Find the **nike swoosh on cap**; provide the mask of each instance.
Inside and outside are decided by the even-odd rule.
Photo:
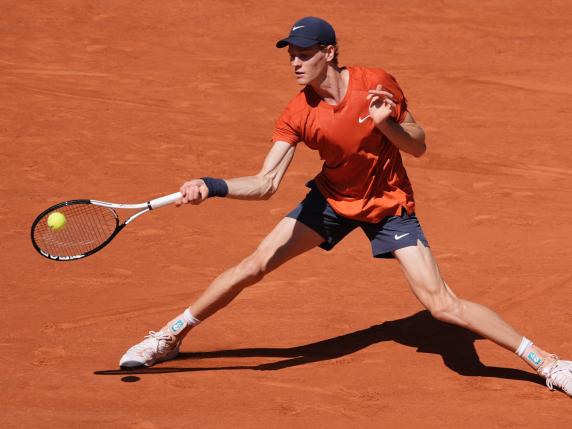
[[[292,29],[292,31],[296,31],[298,29],[306,27],[304,26],[294,26]]]

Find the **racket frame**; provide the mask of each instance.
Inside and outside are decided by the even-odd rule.
[[[96,200],[82,199],[71,200],[59,203],[45,210],[36,217],[31,227],[31,240],[34,247],[41,255],[51,260],[58,261],[68,261],[81,259],[93,254],[105,247],[125,226],[140,216],[152,210],[171,204],[181,197],[181,192],[171,194],[148,201],[144,203],[132,204],[120,204]],[[37,224],[48,214],[60,208],[72,205],[77,205],[79,204],[90,204],[110,208],[116,220],[116,227],[110,236],[101,244],[85,253],[71,256],[60,256],[52,255],[42,250],[37,244],[34,238],[34,232]],[[131,209],[133,210],[142,209],[126,219],[123,223],[119,224],[119,217],[114,209]]]

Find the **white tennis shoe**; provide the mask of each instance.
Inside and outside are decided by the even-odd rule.
[[[561,390],[569,396],[572,397],[572,361],[559,360],[557,357],[556,360],[545,368],[539,368],[539,374],[546,379],[546,384],[551,391],[557,388]]]
[[[119,364],[121,368],[132,369],[138,367],[145,366],[149,367],[156,363],[168,360],[173,359],[178,355],[180,342],[174,335],[160,331],[158,332],[150,331],[143,341],[130,348],[122,357]]]

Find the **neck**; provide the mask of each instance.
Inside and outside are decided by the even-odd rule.
[[[344,97],[347,90],[349,79],[349,73],[346,69],[331,65],[328,65],[324,75],[318,81],[310,83],[310,85],[315,92],[328,104],[336,105],[340,103]]]

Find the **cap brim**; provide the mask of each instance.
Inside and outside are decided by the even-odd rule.
[[[303,38],[299,37],[292,36],[287,38],[279,40],[276,44],[276,48],[283,48],[289,45],[297,46],[303,48],[307,48],[316,45],[320,43],[313,39]]]

